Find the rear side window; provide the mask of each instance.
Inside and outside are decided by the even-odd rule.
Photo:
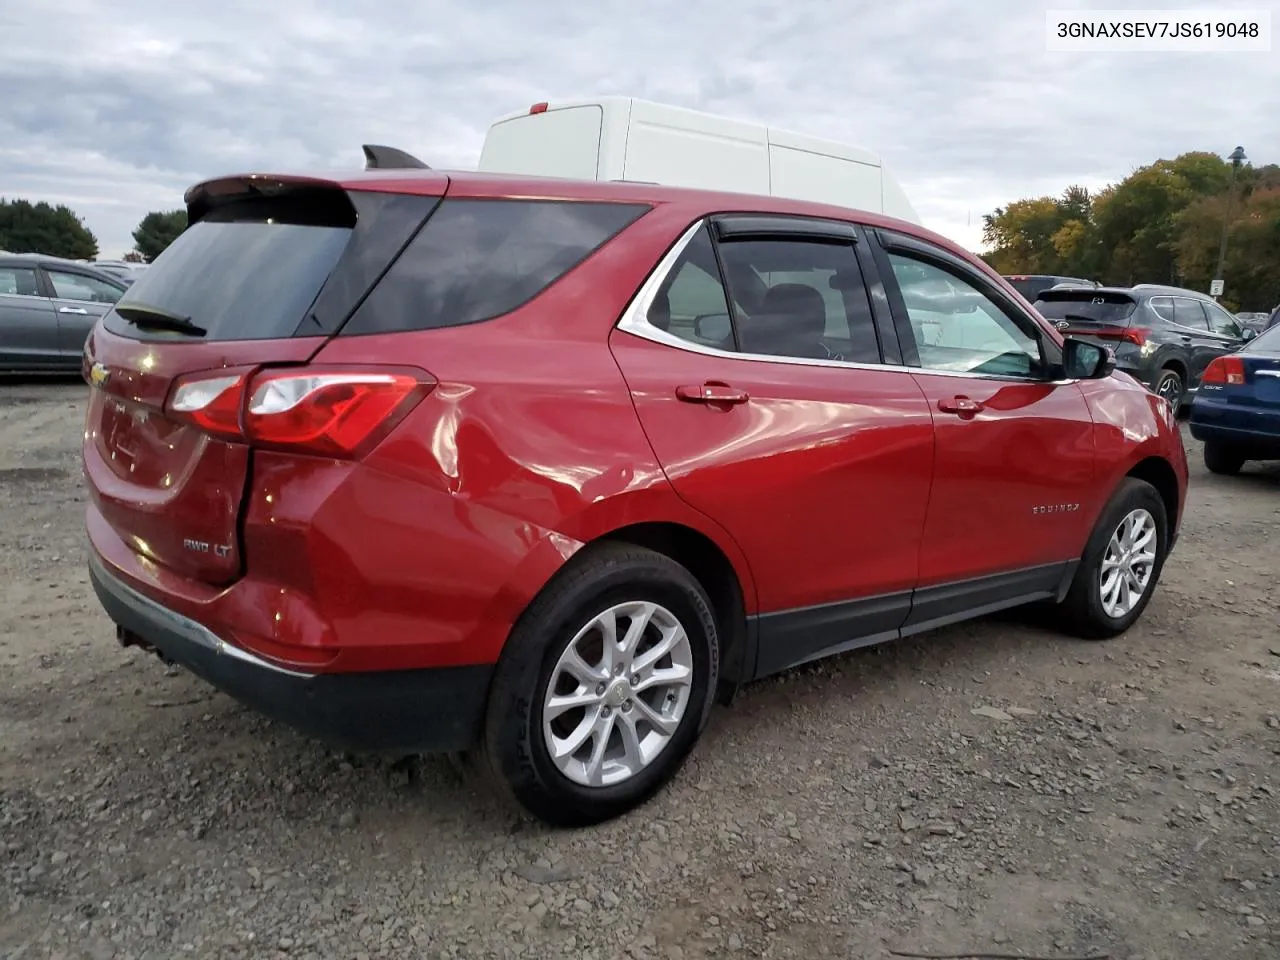
[[[445,199],[342,331],[344,336],[442,328],[478,322],[506,314],[532,299],[650,209],[646,205],[588,202],[531,200]]]
[[[0,267],[0,295],[12,295],[36,297],[40,295],[35,269],[15,267]]]
[[[231,206],[216,210],[187,228],[125,292],[117,307],[146,309],[186,319],[206,331],[202,341],[287,338],[293,335],[348,244],[356,214],[343,198],[338,210],[335,201],[300,196],[291,199]],[[113,312],[105,325],[114,332],[135,337],[138,331]]]

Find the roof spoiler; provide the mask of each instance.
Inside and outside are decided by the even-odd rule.
[[[366,144],[361,146],[366,159],[365,170],[386,169],[431,169],[428,165],[410,154],[397,148],[383,145],[374,145]]]

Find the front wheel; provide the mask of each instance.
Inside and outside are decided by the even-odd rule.
[[[677,772],[708,720],[718,676],[718,637],[710,601],[698,581],[682,565],[655,551],[623,544],[589,547],[552,581],[514,628],[497,668],[487,712],[483,749],[489,770],[521,806],[538,818],[557,826],[584,826],[611,819],[646,801]]]
[[[1235,475],[1239,473],[1247,459],[1233,448],[1220,442],[1208,441],[1204,444],[1203,457],[1206,468],[1212,473],[1222,475]]]
[[[1069,632],[1088,639],[1104,639],[1123,633],[1140,617],[1150,599],[1160,575],[1168,551],[1168,516],[1163,500],[1153,486],[1142,480],[1126,477],[1102,514],[1090,538],[1062,608]]]

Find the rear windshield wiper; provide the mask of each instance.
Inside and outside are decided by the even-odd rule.
[[[137,305],[123,305],[117,304],[115,308],[116,313],[127,321],[141,329],[151,329],[166,330],[188,334],[194,336],[206,336],[207,330],[192,322],[191,318],[169,313],[156,308]]]

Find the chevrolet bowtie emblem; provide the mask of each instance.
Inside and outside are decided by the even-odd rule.
[[[94,386],[100,386],[108,380],[110,372],[106,365],[100,362],[95,362],[90,369],[90,383]]]

